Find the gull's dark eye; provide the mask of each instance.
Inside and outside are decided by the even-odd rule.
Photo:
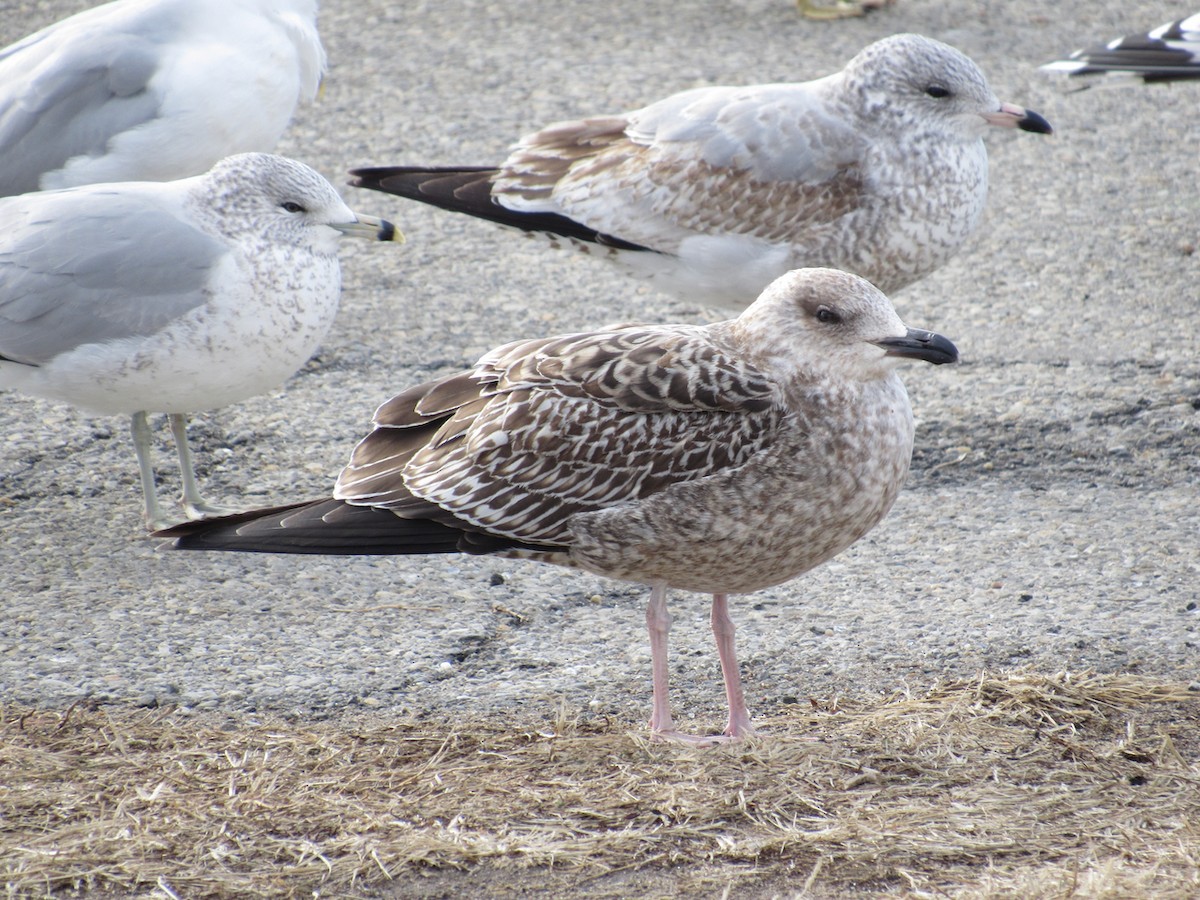
[[[928,86],[925,90],[925,92],[928,96],[939,99],[947,97],[951,95],[951,91],[943,86],[937,84]]]
[[[817,321],[826,324],[837,324],[842,321],[842,317],[832,309],[826,306],[822,306],[817,309],[816,316]]]
[[[292,201],[287,201],[281,204],[281,206],[284,210],[290,213],[299,213],[306,212],[306,208],[301,205]]]

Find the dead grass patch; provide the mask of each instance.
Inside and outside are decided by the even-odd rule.
[[[280,722],[221,725],[167,712],[114,707],[52,711],[0,705],[0,878],[11,896],[92,889],[186,897],[378,894],[421,897],[417,876],[488,868],[519,881],[536,872],[572,881],[584,896],[602,896],[613,875],[686,863],[684,882],[737,896],[769,883],[775,896],[831,896],[844,891],[913,898],[1186,897],[1200,896],[1200,698],[1185,685],[1132,676],[1026,672],[944,682],[923,695],[799,707],[763,721],[767,734],[740,745],[705,751],[648,743],[638,731],[560,720],[552,728],[515,730],[505,721],[460,722],[453,732],[431,723],[291,726]]]

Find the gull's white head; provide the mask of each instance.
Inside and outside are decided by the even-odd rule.
[[[873,43],[856,55],[843,70],[843,89],[853,100],[853,105],[860,113],[862,127],[869,132],[878,129],[892,134],[900,129],[910,134],[931,136],[950,141],[977,141],[989,126],[1013,127],[1039,133],[1051,133],[1050,124],[1039,114],[997,99],[980,68],[968,57],[949,45],[915,34],[898,34]]]
[[[316,253],[333,254],[340,236],[349,235],[387,241],[402,241],[403,237],[389,222],[373,217],[357,214],[348,207],[328,181],[308,166],[286,157],[261,153],[247,153],[226,157],[207,173],[194,179],[196,186],[193,196],[200,208],[209,210],[223,236],[234,239],[247,238],[305,247]]]
[[[937,365],[958,361],[958,351],[948,339],[935,333],[907,327],[898,316],[889,299],[865,279],[839,270],[826,268],[805,268],[791,271],[772,282],[757,299],[732,325],[733,333],[748,347],[755,347],[755,355],[777,372],[791,372],[802,377],[830,377],[846,381],[868,382],[889,376],[901,359],[921,359]]]

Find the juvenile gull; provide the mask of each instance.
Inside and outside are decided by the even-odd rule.
[[[309,358],[332,324],[340,298],[340,270],[335,250],[341,235],[402,240],[389,222],[352,212],[326,180],[304,164],[264,153],[230,156],[204,175],[175,181],[100,184],[0,199],[0,387],[61,401],[104,414],[130,414],[149,526],[164,527],[167,522],[156,499],[146,412],[168,412],[182,472],[184,508],[190,517],[214,510],[199,497],[186,436],[186,413],[232,403],[277,387]]]
[[[1103,45],[1076,51],[1068,59],[1056,61],[1042,66],[1041,70],[1077,76],[1115,76],[1128,79],[1139,78],[1146,82],[1200,79],[1200,13],[1162,25],[1148,32],[1132,34]]]
[[[316,29],[317,0],[118,0],[66,18],[0,51],[0,195],[112,181],[165,181],[201,174],[229,154],[273,150],[300,100],[314,98],[326,62]]]
[[[889,294],[924,276],[948,260],[976,228],[985,205],[988,171],[982,135],[990,125],[1049,134],[1051,127],[1040,115],[997,100],[976,64],[955,49],[918,35],[908,34],[886,38],[865,48],[838,73],[807,83],[701,88],[674,95],[633,113],[559,123],[524,138],[500,167],[443,168],[395,167],[353,169],[351,184],[396,194],[567,241],[579,249],[622,264],[630,272],[686,299],[741,309],[773,279],[796,267],[827,266],[858,273]]]
[[[712,624],[730,707],[724,738],[736,738],[753,731],[740,682],[726,595],[759,590],[791,579],[842,551],[879,522],[893,503],[909,469],[914,425],[907,395],[895,369],[902,358],[952,363],[958,352],[944,336],[905,327],[884,295],[861,278],[831,269],[804,269],[782,276],[736,319],[707,326],[623,324],[606,330],[509,343],[485,355],[471,370],[407,390],[379,407],[372,432],[358,444],[329,499],[185,524],[161,533],[182,549],[344,554],[474,553],[557,563],[652,587],[647,617],[652,652],[653,708],[650,726],[654,735],[709,742],[675,732],[668,701],[666,590],[670,587],[713,594]]]

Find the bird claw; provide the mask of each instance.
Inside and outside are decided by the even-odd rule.
[[[165,530],[182,523],[177,519],[173,519],[169,518],[164,515],[152,516],[146,515],[144,519],[148,531],[151,535],[155,532]]]
[[[673,730],[652,730],[650,737],[651,742],[676,743],[703,749],[720,745],[739,742],[756,733],[752,727],[737,729],[727,729],[725,733],[709,735],[694,735]]]
[[[650,738],[652,742],[681,744],[702,749],[712,747],[724,743],[728,743],[739,739],[724,735],[693,735],[675,731],[664,732],[657,731],[651,733]]]
[[[197,520],[234,514],[239,510],[210,503],[202,500],[192,502],[184,501],[182,505],[188,520]]]

